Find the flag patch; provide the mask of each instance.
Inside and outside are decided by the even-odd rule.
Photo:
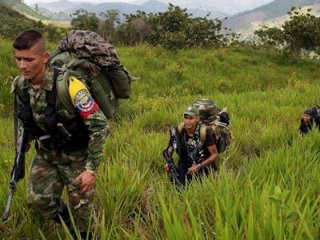
[[[96,111],[99,107],[97,103],[95,101],[90,94],[87,89],[80,89],[76,94],[74,98],[74,104],[76,108],[77,112],[79,112],[79,114],[85,118],[86,118],[91,114]]]

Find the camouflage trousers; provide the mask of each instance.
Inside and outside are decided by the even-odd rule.
[[[69,206],[74,219],[76,227],[82,232],[88,231],[88,227],[90,220],[90,216],[93,216],[92,224],[94,220],[93,200],[95,194],[95,190],[88,191],[84,193],[80,193],[81,182],[74,179],[85,170],[87,155],[87,151],[83,151],[68,153],[57,151],[46,151],[39,149],[33,159],[29,175],[27,201],[36,210],[38,210],[43,217],[51,219],[57,217],[59,209],[61,209],[61,196],[66,185],[69,201]]]

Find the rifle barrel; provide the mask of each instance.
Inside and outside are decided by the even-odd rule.
[[[2,220],[3,222],[7,221],[8,217],[9,217],[9,213],[12,199],[15,189],[11,188],[10,191],[8,198],[7,204],[4,212],[2,216]]]
[[[171,177],[172,176],[175,183],[179,188],[182,184],[179,178],[179,175],[174,164],[167,151],[168,150],[164,150],[163,152],[163,156],[167,162],[171,173]]]

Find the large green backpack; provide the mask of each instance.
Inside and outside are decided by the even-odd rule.
[[[74,112],[74,108],[70,100],[68,90],[69,80],[70,76],[76,76],[80,79],[83,79],[88,87],[90,92],[107,118],[112,118],[118,109],[118,99],[126,99],[130,97],[131,93],[131,78],[126,70],[121,64],[118,56],[113,46],[95,32],[76,30],[67,31],[67,36],[63,39],[57,49],[51,53],[50,64],[61,69],[63,77],[58,79],[56,84],[57,88],[57,93],[63,104],[69,112]]]
[[[218,109],[214,101],[207,99],[202,99],[195,102],[194,105],[198,108],[199,112],[201,126],[200,129],[200,139],[203,144],[206,138],[206,128],[211,127],[215,135],[215,141],[218,152],[221,153],[225,151],[231,143],[232,139],[232,133],[229,125],[230,121],[230,116],[227,111],[227,108],[222,109]],[[178,126],[178,132],[181,133],[183,127],[183,123]]]

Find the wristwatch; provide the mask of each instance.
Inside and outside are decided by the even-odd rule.
[[[95,171],[89,170],[87,168],[86,172],[87,172],[94,176],[96,175]]]

